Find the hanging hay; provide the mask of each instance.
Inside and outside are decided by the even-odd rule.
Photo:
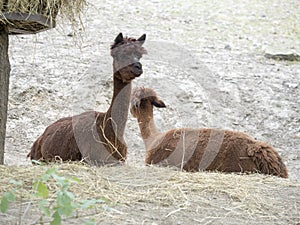
[[[80,16],[84,7],[86,4],[86,0],[39,0],[35,1],[29,0],[2,0],[0,3],[0,22],[8,26],[9,32],[11,34],[36,33],[48,29],[55,27],[55,20],[59,11],[63,19],[66,19],[71,22],[72,26],[76,26],[78,18],[80,22]]]
[[[72,184],[70,189],[78,199],[106,199],[108,203],[105,208],[100,204],[94,209],[78,212],[77,217],[65,220],[66,224],[82,224],[81,218],[94,218],[96,224],[154,224],[258,224],[296,224],[300,222],[299,210],[300,206],[300,184],[286,179],[256,174],[250,175],[244,175],[213,173],[193,173],[179,172],[169,168],[121,166],[117,167],[104,167],[98,168],[76,163],[66,163],[59,165],[55,165],[60,175],[79,178],[82,182]],[[8,182],[13,179],[24,183],[22,188],[17,191],[18,202],[14,203],[6,214],[0,214],[1,220],[9,224],[21,217],[24,224],[34,224],[41,214],[38,210],[35,202],[28,199],[32,191],[32,181],[42,175],[51,166],[29,166],[25,167],[7,166],[0,166],[0,195],[16,186]],[[48,186],[54,190],[57,184],[49,180]]]

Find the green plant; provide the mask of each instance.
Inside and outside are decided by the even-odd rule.
[[[52,168],[47,169],[45,173],[39,178],[34,180],[32,184],[32,189],[33,191],[31,197],[32,202],[36,202],[38,208],[41,213],[40,221],[41,223],[50,222],[50,225],[58,225],[62,224],[62,220],[70,219],[75,217],[72,215],[79,210],[85,210],[93,208],[97,203],[108,204],[109,202],[104,199],[99,199],[77,200],[75,195],[69,190],[71,183],[80,183],[80,180],[78,178],[74,177],[69,178],[59,175],[56,168],[52,166]],[[1,199],[0,208],[2,213],[6,213],[8,209],[9,203],[16,200],[16,189],[12,189],[4,193]],[[17,188],[21,188],[23,186],[23,182],[20,182],[12,180],[11,183],[17,186]],[[94,224],[94,220],[84,220],[83,222],[88,225]],[[53,186],[59,187],[54,190],[49,190],[49,184],[52,183],[52,187]],[[49,219],[52,221],[45,221],[45,217]],[[78,214],[77,216],[75,218],[78,218]]]
[[[15,188],[13,189],[8,191],[4,193],[4,194],[1,199],[0,206],[0,211],[3,213],[5,213],[8,209],[9,202],[11,202],[15,201],[16,197],[15,196],[16,189]],[[23,186],[23,182],[12,180],[10,180],[10,183],[16,185],[18,189],[19,188]]]

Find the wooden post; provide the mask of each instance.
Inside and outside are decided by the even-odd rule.
[[[10,64],[8,54],[9,39],[8,34],[8,30],[6,26],[0,23],[0,164],[4,164],[4,153],[5,139],[6,133],[7,111],[8,99],[9,87]]]

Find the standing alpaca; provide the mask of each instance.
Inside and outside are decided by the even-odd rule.
[[[256,140],[244,133],[232,131],[207,128],[198,129],[184,128],[173,129],[164,133],[160,133],[156,127],[153,118],[153,106],[160,107],[165,107],[164,102],[158,98],[156,94],[152,89],[146,88],[135,88],[132,94],[131,101],[131,113],[138,121],[141,133],[146,149],[146,155],[145,162],[147,165],[152,164],[159,164],[165,166],[170,165],[179,167],[184,170],[193,172],[201,170],[228,172],[258,172],[266,174],[270,174],[285,178],[288,178],[288,172],[281,158],[275,150],[268,144]]]
[[[63,118],[48,126],[44,132],[34,143],[28,156],[31,160],[54,161],[56,158],[64,161],[69,160],[84,160],[93,165],[100,165],[114,163],[121,161],[125,161],[127,154],[127,147],[125,142],[123,136],[128,115],[131,91],[131,81],[143,73],[142,65],[139,61],[142,56],[146,51],[142,46],[146,38],[145,34],[138,39],[130,38],[124,38],[121,32],[115,39],[111,47],[111,55],[113,58],[113,77],[114,87],[112,100],[109,108],[106,113],[101,112],[91,111],[70,117]]]

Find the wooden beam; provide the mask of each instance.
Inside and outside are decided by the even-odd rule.
[[[4,155],[5,141],[6,133],[7,111],[8,101],[9,87],[10,65],[8,54],[9,39],[8,36],[8,29],[6,25],[0,24],[0,164],[4,164]]]
[[[0,17],[3,21],[7,21],[5,24],[8,26],[9,34],[33,34],[53,28],[56,26],[55,20],[50,17],[48,17],[38,14],[34,14],[15,12],[2,12],[4,13],[0,13]]]

